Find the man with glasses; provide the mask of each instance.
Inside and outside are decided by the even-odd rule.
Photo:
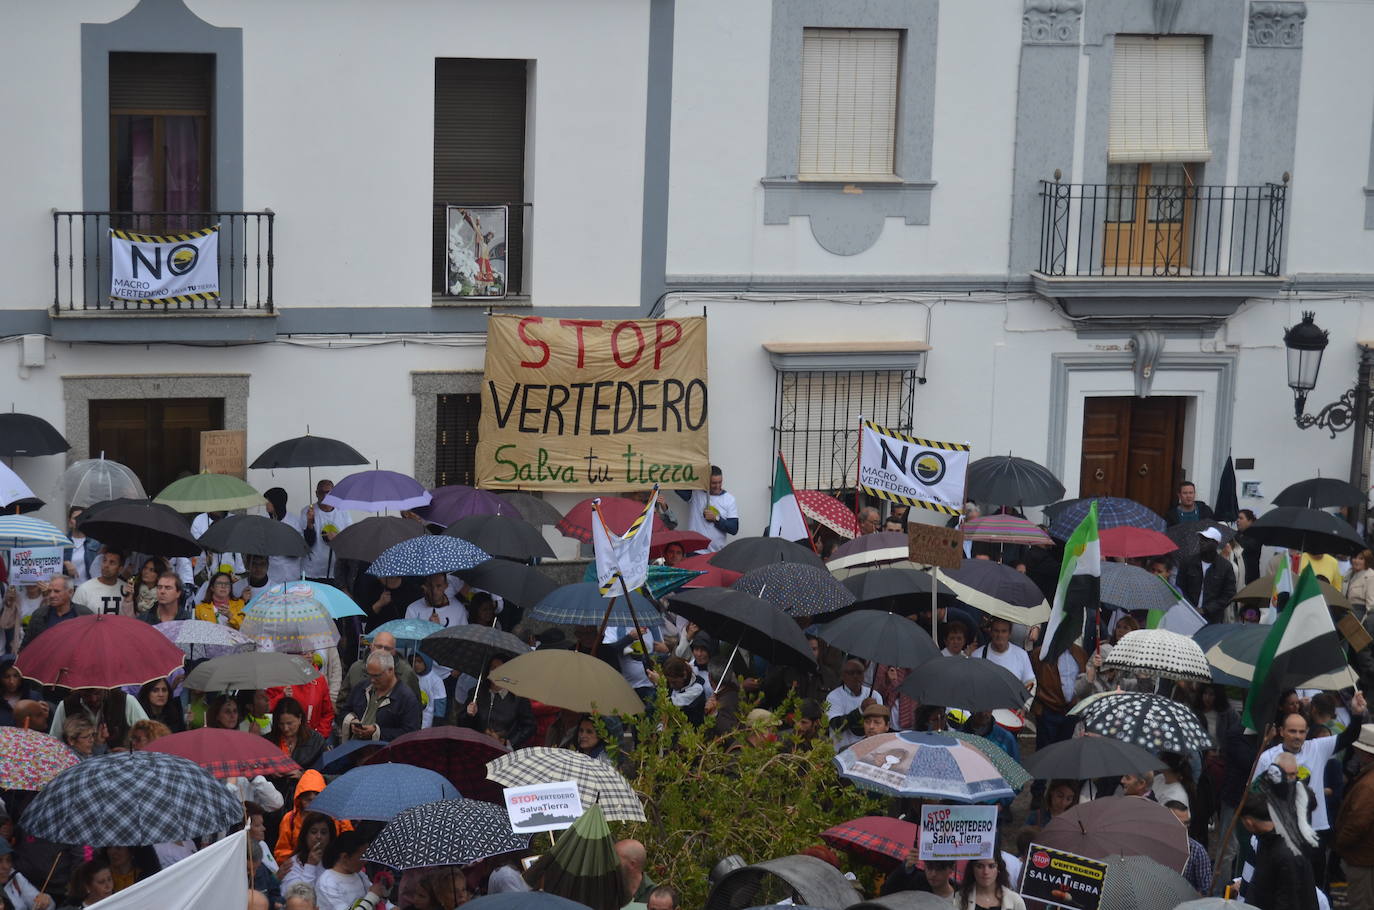
[[[397,679],[413,692],[418,702],[421,690],[418,678],[407,659],[397,659],[397,641],[390,632],[379,632],[371,640],[367,657],[355,661],[346,674],[336,705],[336,713],[341,715],[345,712],[347,700],[358,685],[367,680],[367,660],[380,653],[388,654],[393,658],[394,670]]]
[[[406,733],[419,731],[422,720],[422,711],[419,698],[405,686],[399,684],[396,669],[398,665],[392,653],[380,649],[368,657],[365,666],[366,682],[360,682],[352,690],[347,702],[347,712],[340,723],[340,738],[344,741],[356,739],[391,741]]]

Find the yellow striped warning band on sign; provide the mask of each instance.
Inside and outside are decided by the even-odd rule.
[[[897,494],[860,484],[860,488],[865,494],[890,501],[900,503],[915,508],[920,508],[948,515],[957,515],[961,514],[960,510],[918,499]]]
[[[110,232],[111,236],[127,241],[145,243],[168,243],[185,242],[210,235],[217,232],[220,226],[216,225],[209,228],[192,232],[167,235],[152,235],[142,234],[111,228]]]
[[[197,302],[212,302],[220,300],[220,294],[216,292],[200,293],[158,298],[128,298],[111,295],[110,300],[125,303],[156,304],[181,304]]]
[[[863,420],[864,425],[880,434],[897,438],[912,444],[928,448],[950,451],[970,452],[970,445],[937,441],[924,439],[882,426],[868,420]]]

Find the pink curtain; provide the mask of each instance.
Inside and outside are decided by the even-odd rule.
[[[189,116],[166,116],[164,120],[165,162],[165,210],[172,212],[196,211],[202,208],[202,188],[205,175],[201,173],[199,124],[197,118]]]

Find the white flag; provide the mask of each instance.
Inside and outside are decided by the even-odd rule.
[[[248,891],[246,864],[248,847],[247,830],[242,830],[221,840],[159,872],[132,885],[101,901],[102,910],[143,910],[154,907],[164,910],[203,910],[211,907],[238,908],[247,907]]]
[[[951,515],[962,513],[970,453],[970,445],[922,439],[861,419],[859,453],[859,486],[867,495]]]
[[[593,501],[592,536],[596,560],[598,585],[603,596],[616,597],[622,594],[621,580],[625,588],[632,591],[646,584],[654,513],[658,496],[658,488],[656,485],[646,508],[635,520],[623,536],[617,536],[608,529],[599,510],[599,499]]]

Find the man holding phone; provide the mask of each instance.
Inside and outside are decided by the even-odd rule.
[[[351,692],[346,704],[347,712],[341,722],[340,735],[342,740],[356,739],[390,741],[403,734],[420,730],[422,718],[422,709],[418,699],[408,687],[399,685],[393,655],[384,651],[376,651],[368,657],[366,665],[367,680],[358,683]]]

